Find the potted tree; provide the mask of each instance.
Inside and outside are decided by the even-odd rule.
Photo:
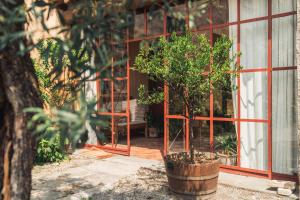
[[[232,42],[225,36],[219,37],[212,47],[205,35],[192,35],[192,33],[185,33],[179,36],[174,33],[167,39],[162,37],[155,46],[144,45],[135,60],[134,70],[136,70],[147,75],[151,79],[158,82],[164,82],[167,86],[170,92],[175,93],[178,97],[177,101],[181,103],[186,110],[181,114],[192,124],[196,114],[204,111],[210,92],[215,88],[228,84],[228,76],[235,75],[237,68],[234,62],[236,55],[230,56],[230,50],[232,46]],[[182,152],[170,154],[165,157],[165,165],[168,178],[169,188],[176,193],[200,196],[212,194],[216,192],[219,169],[219,162],[218,158],[215,154],[208,152],[195,152],[192,140],[194,135],[192,126],[189,127],[189,152]],[[146,91],[145,86],[140,84],[139,91],[139,102],[144,104],[159,103],[164,100],[164,93],[163,88],[158,88],[154,91]],[[232,70],[231,74],[227,73]]]

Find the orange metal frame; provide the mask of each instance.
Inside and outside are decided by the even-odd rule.
[[[289,16],[298,14],[296,11],[289,12],[272,15],[272,0],[268,0],[268,15],[266,16],[242,20],[241,21],[240,4],[240,0],[237,0],[237,21],[220,24],[213,24],[212,15],[213,17],[213,9],[210,5],[209,14],[210,24],[202,27],[199,27],[195,30],[189,30],[192,32],[209,31],[209,39],[212,46],[213,40],[213,31],[219,29],[235,25],[237,26],[237,52],[240,52],[241,46],[240,47],[241,39],[240,35],[241,29],[241,24],[266,20],[268,21],[268,57],[267,68],[263,68],[243,69],[238,72],[237,81],[238,88],[237,93],[237,99],[238,105],[237,118],[228,118],[214,117],[213,110],[214,107],[213,102],[214,97],[212,91],[210,94],[210,112],[209,116],[197,116],[195,120],[203,120],[210,121],[210,145],[213,145],[214,132],[213,127],[215,121],[232,122],[237,122],[238,156],[237,166],[221,166],[221,170],[232,173],[268,178],[297,180],[297,177],[289,175],[280,174],[272,172],[272,71],[287,70],[296,70],[297,66],[285,66],[272,68],[272,19]],[[241,143],[240,145],[241,122],[247,122],[266,123],[268,126],[268,169],[265,171],[253,169],[249,169],[241,167],[240,156],[241,154],[240,149]],[[268,110],[267,119],[245,119],[241,118],[241,102],[240,84],[241,86],[240,74],[245,73],[253,73],[257,72],[267,72],[268,82]],[[97,81],[98,95],[98,100],[100,97],[100,81],[111,81],[111,96],[112,112],[108,113],[98,113],[104,115],[112,116],[112,125],[114,122],[114,116],[122,116],[127,117],[127,139],[128,149],[120,149],[113,147],[107,147],[99,146],[97,147],[116,152],[121,154],[130,155],[130,103],[129,99],[130,95],[130,73],[129,58],[127,64],[127,77],[118,78],[115,80],[127,80],[127,106],[126,113],[114,113],[114,102],[113,79],[105,80],[105,79]],[[169,98],[167,85],[165,83],[164,88],[165,97],[164,106],[164,155],[168,154],[169,138],[169,119],[180,119],[185,120],[185,129],[186,133],[185,142],[185,150],[189,151],[189,139],[188,135],[189,129],[189,125],[188,121],[184,116],[178,115],[169,115],[168,97]],[[141,38],[135,38],[129,39],[127,30],[127,38],[126,42],[127,48],[127,55],[129,55],[129,44],[136,41],[149,40],[155,39],[162,36],[166,37],[170,35],[167,31],[167,12],[164,11],[163,23],[164,25],[163,33],[155,35],[148,35],[148,29],[147,8],[143,8],[144,22],[144,33],[145,37]],[[185,18],[188,29],[189,21],[189,11],[188,2],[185,0],[186,16]],[[240,59],[238,56],[237,60],[237,64],[240,65]],[[114,68],[112,64],[112,72]],[[97,108],[101,108],[99,104]],[[112,146],[114,141],[112,139]],[[112,127],[112,133],[114,131]]]

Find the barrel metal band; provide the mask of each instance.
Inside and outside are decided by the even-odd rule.
[[[217,177],[218,177],[218,173],[207,176],[195,177],[179,176],[174,175],[169,173],[167,173],[167,176],[173,178],[173,179],[186,180],[197,181],[208,180],[213,179]]]
[[[193,195],[193,196],[208,195],[206,196],[212,195],[216,193],[217,188],[216,188],[209,190],[197,192],[192,192],[182,191],[178,191],[170,187],[171,191],[172,191],[178,194]]]

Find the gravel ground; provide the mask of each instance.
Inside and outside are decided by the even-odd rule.
[[[193,199],[193,198],[178,196],[169,191],[167,184],[167,179],[165,173],[144,168],[141,168],[135,176],[128,177],[121,180],[116,184],[114,185],[113,189],[93,195],[91,199],[100,200],[112,199],[117,200],[170,200],[189,199]],[[267,193],[255,192],[237,188],[225,185],[219,185],[218,187],[217,194],[209,199],[228,200],[273,200],[290,199],[283,197]]]
[[[119,168],[126,169],[125,165],[128,165],[127,170],[132,169],[133,165],[133,158],[123,157],[115,157],[102,160],[98,160],[93,157],[79,155],[72,155],[70,159],[58,164],[52,164],[40,166],[35,166],[33,172],[33,182],[32,199],[35,200],[69,199],[74,200],[122,200],[168,200],[191,199],[191,198],[179,196],[169,191],[166,176],[164,172],[146,167],[138,168],[131,175],[121,176],[118,179]],[[219,183],[217,193],[212,199],[225,200],[268,200],[291,199],[269,193],[256,192],[220,184]],[[93,172],[89,170],[87,171],[81,171],[88,166],[96,166],[96,169],[103,167],[103,170]],[[116,180],[111,186],[106,187],[110,176],[116,176]],[[104,167],[111,162],[114,169],[110,167]],[[123,163],[118,159],[126,159]],[[108,176],[104,172],[111,172]]]

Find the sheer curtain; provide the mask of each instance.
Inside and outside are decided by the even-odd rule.
[[[267,74],[264,72],[250,72],[248,73],[242,73],[240,77],[241,81],[240,89],[241,99],[241,118],[248,119],[267,119]],[[240,33],[241,41],[240,45],[242,54],[241,59],[241,64],[244,69],[263,68],[267,68],[267,44],[268,40],[267,35],[267,21],[261,21],[257,22],[254,22],[242,24]],[[267,123],[241,122],[241,150],[241,167],[264,170],[267,169]],[[241,0],[241,19],[247,19],[267,15],[267,1],[257,1]],[[229,0],[229,17],[232,18],[237,12],[235,1]],[[236,27],[230,26],[229,30],[230,36],[236,47]]]
[[[293,174],[297,166],[297,156],[295,102],[295,71],[290,70],[288,71],[274,71],[272,75],[272,145],[273,171],[278,173]],[[263,170],[267,170],[268,155],[267,130],[268,132],[267,123],[241,122],[241,167]],[[240,33],[241,43],[241,64],[244,69],[263,68],[267,68],[267,60],[268,24],[266,20],[242,24]],[[241,118],[248,119],[267,119],[267,91],[267,72],[250,72],[241,74],[241,83],[240,87],[241,99]],[[288,16],[286,17],[273,19],[272,26],[272,61],[273,67],[291,66],[295,65],[295,28],[296,16]],[[267,0],[256,1],[252,0],[241,0],[241,19],[248,19],[256,17],[267,16]],[[272,0],[272,13],[276,14],[295,10],[296,0]],[[229,20],[233,19],[237,13],[236,0],[228,0],[229,4]],[[237,31],[236,26],[230,26],[229,31],[230,37],[233,41],[235,52],[237,43]],[[235,117],[237,114],[237,103],[236,92],[233,92],[234,97]]]
[[[272,168],[274,172],[286,174],[294,174],[297,170],[297,159],[296,116],[295,108],[296,100],[295,92],[296,76],[296,70],[286,70],[284,71],[273,71],[272,78],[272,136],[273,152],[272,150],[273,164]],[[288,16],[286,17],[273,19],[272,26],[272,63],[274,68],[278,67],[291,66],[295,65],[295,38],[296,16]],[[296,9],[296,1],[288,0],[290,1],[282,0],[273,0],[272,13],[279,13],[292,11]]]

